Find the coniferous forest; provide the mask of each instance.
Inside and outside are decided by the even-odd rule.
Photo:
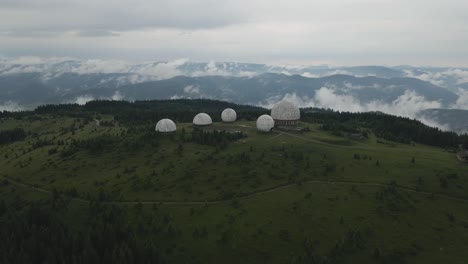
[[[71,104],[61,105],[47,105],[38,107],[35,111],[17,112],[0,112],[0,117],[22,118],[23,116],[32,119],[41,117],[36,116],[43,114],[86,118],[89,122],[96,118],[96,113],[112,115],[116,121],[129,125],[146,125],[157,120],[168,117],[181,122],[191,122],[194,115],[199,112],[205,112],[213,117],[213,121],[220,121],[219,110],[227,107],[235,108],[242,117],[247,120],[254,120],[262,114],[268,114],[268,110],[260,107],[240,105],[221,101],[201,99],[178,99],[176,100],[146,101],[127,102],[123,101],[92,101],[83,106]],[[306,108],[301,111],[302,121],[321,123],[324,130],[331,131],[345,131],[350,132],[359,131],[365,128],[370,130],[380,137],[393,141],[409,144],[413,142],[440,147],[454,147],[467,141],[468,136],[445,131],[425,125],[419,121],[408,118],[394,116],[377,112],[367,113],[360,113],[340,112],[329,110]],[[0,142],[8,142],[23,137],[23,132],[19,130],[3,131],[0,135]]]
[[[126,102],[114,101],[93,101],[83,105],[44,105],[32,111],[0,112],[0,235],[0,263],[298,263],[392,263],[422,263],[450,259],[455,263],[467,256],[460,250],[468,241],[464,236],[468,225],[466,212],[468,168],[454,154],[461,148],[468,148],[468,136],[429,127],[415,120],[379,113],[352,113],[310,108],[301,109],[300,126],[307,127],[307,131],[299,133],[274,130],[269,133],[256,132],[255,118],[270,111],[261,107],[238,105],[222,101],[181,99],[175,100]],[[176,121],[177,131],[167,134],[155,132],[155,123],[164,117]],[[192,126],[192,119],[200,111],[212,116],[214,124],[206,127]],[[234,123],[220,123],[220,112],[227,107],[235,109],[239,119]],[[447,253],[435,249],[446,248]]]

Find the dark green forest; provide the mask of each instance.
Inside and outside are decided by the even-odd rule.
[[[113,115],[115,120],[129,126],[147,125],[163,118],[170,118],[179,122],[191,122],[195,113],[205,112],[211,116],[215,122],[220,121],[219,110],[227,107],[235,108],[241,119],[252,121],[262,114],[268,114],[270,110],[260,107],[234,104],[222,101],[202,99],[178,99],[176,100],[141,101],[132,102],[120,101],[92,101],[82,106],[74,104],[52,105],[41,106],[33,111],[17,112],[0,112],[0,118],[10,117],[35,119],[44,114],[52,115],[84,118],[88,120],[99,119],[99,115],[106,114]],[[331,110],[305,108],[300,111],[302,121],[321,123],[324,130],[335,131],[357,132],[367,128],[380,137],[389,140],[409,144],[413,142],[439,147],[454,148],[461,144],[468,145],[468,135],[458,135],[453,132],[442,131],[438,128],[429,127],[417,120],[389,115],[377,112],[365,113],[340,112]],[[21,131],[13,131],[0,132],[0,144],[8,142],[22,137]],[[112,123],[104,123],[101,125],[112,125]]]
[[[126,211],[116,206],[107,206],[96,202],[92,202],[86,205],[85,214],[80,217],[86,224],[78,231],[63,220],[64,215],[69,208],[68,198],[55,191],[51,199],[30,202],[22,199],[20,194],[11,194],[15,196],[11,203],[0,201],[0,249],[2,253],[0,257],[1,263],[16,263],[20,264],[35,263],[91,263],[95,264],[102,263],[161,263],[161,259],[157,244],[150,244],[141,238],[141,234],[150,230],[137,230],[127,223]],[[151,228],[152,233],[161,228],[157,226],[142,226],[142,228]],[[147,221],[154,219],[149,215]],[[3,185],[10,184],[6,180]]]
[[[14,112],[0,112],[0,124],[6,124],[0,131],[0,147],[5,151],[0,157],[4,170],[0,174],[0,194],[7,199],[0,201],[0,263],[169,263],[176,258],[181,263],[191,263],[192,256],[199,254],[198,263],[215,263],[220,258],[205,262],[203,258],[213,252],[222,258],[230,252],[248,252],[244,257],[262,255],[257,258],[268,262],[270,253],[291,263],[350,263],[346,259],[360,253],[379,263],[403,263],[424,251],[420,240],[402,249],[389,247],[382,242],[388,221],[396,223],[394,228],[427,232],[443,232],[448,240],[452,239],[449,228],[456,227],[462,230],[468,229],[461,207],[445,209],[454,200],[465,199],[466,167],[461,167],[453,152],[461,145],[468,149],[468,136],[429,127],[416,120],[379,113],[353,113],[309,108],[301,109],[301,123],[305,126],[315,126],[313,130],[300,134],[301,140],[278,133],[256,133],[254,126],[257,116],[270,113],[268,109],[212,100],[179,100],[125,102],[121,101],[93,101],[83,105],[44,105],[32,111]],[[215,121],[220,121],[220,111],[228,107],[235,109],[240,123],[227,125],[220,123],[210,128],[191,127],[190,123],[195,114],[206,111]],[[154,132],[154,125],[160,118],[172,118],[178,125],[177,133],[162,135]],[[331,239],[326,235],[320,239],[294,230],[304,228],[317,236],[321,230],[308,222],[333,226],[341,232]],[[285,194],[248,202],[239,198],[287,187],[298,188]],[[440,210],[434,220],[438,224],[422,223],[421,229],[412,219],[424,219],[429,215],[425,211]],[[258,243],[272,243],[269,248],[279,252],[258,254]],[[22,192],[28,188],[46,193],[38,198]],[[326,190],[320,189],[321,184],[334,180],[342,183],[341,187],[326,185]],[[360,133],[365,139],[352,141],[346,135]],[[158,201],[173,201],[187,205],[164,206]],[[36,130],[28,125],[33,123],[46,124]],[[245,241],[254,241],[245,248],[238,241]],[[438,200],[437,194],[444,195],[452,200]],[[319,186],[307,186],[307,182],[317,182]],[[294,254],[279,250],[288,247]],[[286,216],[275,223],[275,217]]]

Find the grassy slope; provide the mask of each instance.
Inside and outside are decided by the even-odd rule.
[[[149,201],[137,212],[134,204],[125,204],[133,214],[135,222],[156,206],[161,213],[170,216],[176,235],[163,239],[171,260],[208,263],[284,263],[304,253],[304,240],[310,241],[316,255],[326,255],[350,233],[359,234],[358,242],[344,244],[341,250],[343,263],[371,262],[375,248],[380,248],[381,259],[396,260],[406,259],[412,263],[461,263],[468,258],[465,247],[468,243],[468,201],[453,199],[457,197],[468,199],[467,185],[468,167],[458,162],[454,154],[433,147],[377,143],[377,138],[355,141],[333,136],[317,129],[317,124],[307,124],[313,131],[297,136],[275,133],[261,134],[250,128],[254,126],[254,122],[239,122],[227,126],[247,132],[248,138],[230,144],[227,149],[216,152],[214,147],[190,143],[183,144],[183,155],[177,154],[177,138],[165,137],[157,148],[146,146],[130,153],[116,147],[107,147],[100,155],[82,151],[69,158],[61,158],[59,154],[49,155],[47,150],[56,146],[48,146],[29,151],[28,140],[0,147],[0,176],[48,190],[55,188],[60,190],[77,189],[80,198],[95,197],[101,188],[114,200],[131,201]],[[73,138],[87,138],[106,133],[119,135],[123,127],[98,127],[92,122],[72,135],[59,133],[61,127],[69,127],[74,121],[66,117],[38,121],[1,120],[0,129],[19,127],[41,134],[41,138],[69,140]],[[15,186],[32,199],[45,195],[24,186]],[[161,204],[160,201],[192,202],[201,200],[201,204]],[[234,161],[242,153],[247,153],[251,162]],[[448,178],[448,188],[441,187],[440,177]],[[2,196],[8,196],[10,186],[0,188]],[[305,153],[302,160],[292,160],[295,153]],[[179,124],[179,134],[182,126],[189,132],[191,125]],[[194,235],[195,230],[206,230],[205,235]],[[354,154],[373,158],[356,160]],[[284,159],[282,145],[288,154],[288,159]],[[416,160],[415,164],[410,163],[412,156]],[[202,201],[221,201],[213,204]],[[431,198],[431,193],[441,194]]]

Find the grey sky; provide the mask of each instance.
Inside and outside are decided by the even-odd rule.
[[[383,64],[393,65],[404,64],[421,65],[468,66],[468,1],[464,0],[322,0],[318,1],[300,0],[153,0],[0,0],[0,56],[66,56],[84,58],[110,58],[140,61],[145,60],[167,60],[182,58],[204,61],[210,60],[302,64],[320,64],[324,63],[342,65]]]

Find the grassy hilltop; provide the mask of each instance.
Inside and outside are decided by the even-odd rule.
[[[284,132],[258,133],[255,128],[255,118],[268,110],[260,108],[240,106],[215,101],[203,104],[197,101],[165,101],[132,106],[123,103],[117,107],[92,103],[86,106],[42,107],[33,112],[3,115],[0,121],[0,132],[10,131],[0,148],[0,232],[1,236],[0,251],[9,253],[0,256],[1,263],[62,262],[91,263],[350,263],[464,263],[468,258],[468,165],[458,161],[454,152],[455,144],[441,148],[440,142],[457,142],[463,138],[430,129],[407,119],[394,119],[403,127],[417,127],[440,140],[429,146],[417,142],[433,142],[419,135],[409,139],[403,132],[396,134],[388,129],[383,129],[379,120],[391,118],[377,114],[367,116],[305,111],[302,124],[311,130],[301,134]],[[216,122],[211,128],[203,130],[194,129],[189,121],[198,111],[207,111],[217,122],[222,109],[227,106],[235,107],[241,120],[231,124]],[[156,121],[164,116],[177,120],[178,131],[171,135],[160,135],[153,131]],[[354,139],[348,135],[353,131],[359,131],[367,137]]]

